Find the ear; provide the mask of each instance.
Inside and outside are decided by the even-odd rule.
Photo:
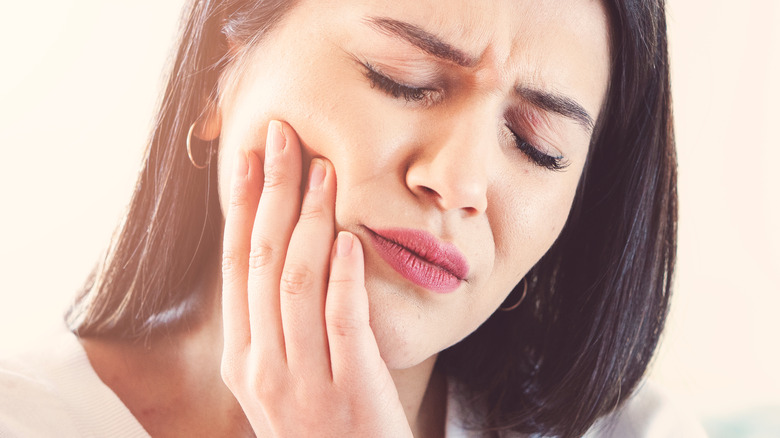
[[[193,133],[197,138],[203,141],[212,141],[219,137],[221,130],[221,113],[219,110],[218,105],[214,104],[210,104],[205,113],[196,123]]]

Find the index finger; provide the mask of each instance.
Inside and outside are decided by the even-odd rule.
[[[236,154],[228,209],[226,215],[223,240],[222,269],[223,281],[222,301],[223,319],[223,334],[225,341],[225,348],[236,348],[248,344],[250,339],[249,316],[247,300],[247,280],[251,233],[261,193],[261,186],[263,179],[262,163],[254,152],[239,149]]]

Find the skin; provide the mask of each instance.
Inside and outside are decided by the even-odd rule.
[[[203,140],[220,137],[219,174],[220,198],[226,218],[221,285],[216,266],[211,287],[216,290],[214,308],[201,325],[149,348],[98,341],[82,341],[95,369],[152,435],[169,437],[185,431],[235,437],[253,431],[259,436],[442,436],[447,385],[431,371],[438,353],[471,333],[494,312],[517,283],[551,246],[565,224],[587,156],[592,131],[572,118],[539,109],[513,91],[519,86],[566,95],[596,120],[608,86],[609,38],[605,12],[600,2],[442,1],[301,1],[257,47],[232,47],[242,55],[222,76],[220,101],[195,132]],[[406,280],[382,260],[367,235],[365,228],[403,227],[428,231],[441,241],[453,243],[469,261],[469,273],[458,289],[448,294],[433,293]],[[461,51],[473,61],[464,67],[438,58],[368,22],[367,17],[382,17],[413,24]],[[396,82],[436,90],[421,101],[394,97],[368,78],[366,62]],[[546,155],[562,155],[567,167],[557,172],[540,166],[517,147],[506,123]]]

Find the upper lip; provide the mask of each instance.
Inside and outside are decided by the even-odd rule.
[[[467,277],[469,270],[468,262],[465,257],[454,244],[441,241],[429,232],[423,230],[399,228],[375,229],[365,227],[370,233],[403,247],[416,256],[428,263],[437,266],[457,278],[462,280]]]

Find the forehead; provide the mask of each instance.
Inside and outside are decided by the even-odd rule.
[[[588,39],[588,35],[606,32],[607,28],[606,10],[601,0],[411,0],[348,0],[329,3],[364,13],[384,13],[395,16],[401,15],[413,22],[429,29],[444,37],[460,41],[467,47],[477,51],[489,45],[499,46],[504,43],[540,37],[548,38],[556,32],[564,31],[579,38]]]
[[[369,25],[369,18],[387,18],[411,24],[437,37],[478,60],[476,67],[486,77],[493,77],[505,83],[513,83],[575,95],[592,113],[597,114],[606,90],[608,80],[610,39],[607,12],[601,0],[350,0],[332,1],[308,0],[302,10],[312,17],[320,17],[324,24],[330,23],[347,32],[383,33]]]

